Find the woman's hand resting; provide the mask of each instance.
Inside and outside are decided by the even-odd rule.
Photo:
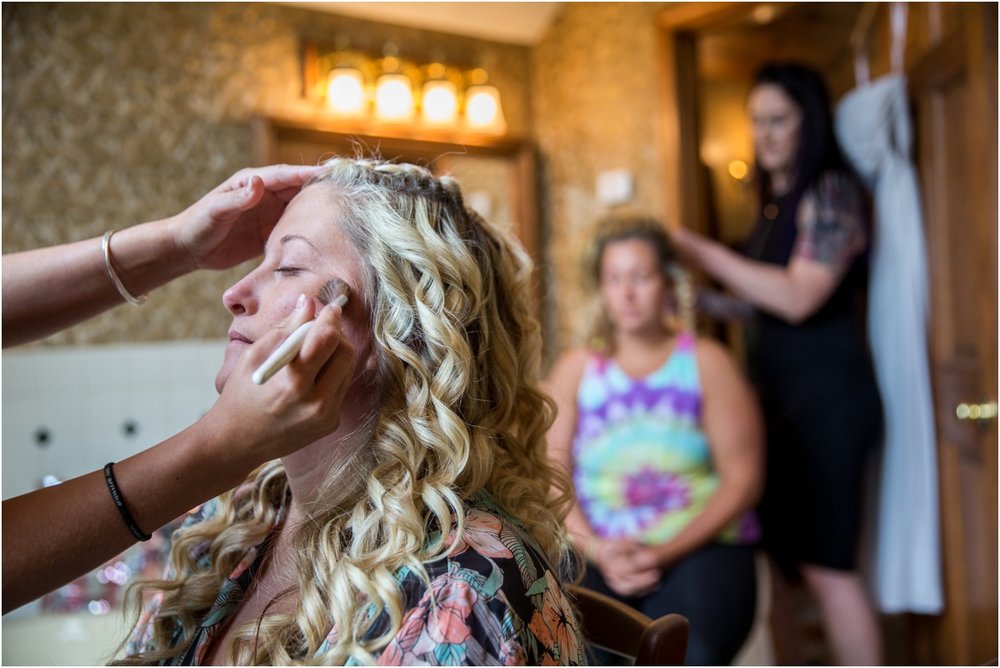
[[[660,581],[662,574],[657,553],[651,548],[629,539],[609,539],[599,540],[595,554],[597,565],[610,588],[621,596],[640,596],[652,590]]]

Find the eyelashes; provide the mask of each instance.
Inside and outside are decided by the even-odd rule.
[[[302,268],[293,266],[280,266],[274,269],[275,274],[290,276],[294,276],[298,275],[302,272]]]

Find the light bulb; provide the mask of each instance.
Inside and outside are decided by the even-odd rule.
[[[422,117],[425,122],[432,125],[450,125],[455,123],[458,111],[458,103],[456,87],[450,80],[430,80],[424,84],[422,98]]]
[[[339,116],[361,116],[365,109],[366,100],[363,77],[361,72],[352,68],[336,68],[330,75],[327,91],[327,105],[333,113]]]
[[[728,172],[734,179],[742,181],[746,178],[749,172],[749,168],[745,162],[737,159],[730,162],[728,166]]]
[[[410,80],[406,75],[398,73],[387,73],[379,77],[375,93],[375,111],[377,119],[384,122],[400,122],[412,119],[414,112],[414,97]]]
[[[476,85],[469,88],[466,92],[466,105],[465,112],[467,125],[470,129],[500,134],[506,131],[506,122],[503,114],[498,91],[493,85]]]

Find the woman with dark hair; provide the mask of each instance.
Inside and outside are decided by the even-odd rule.
[[[772,621],[778,659],[800,664],[794,634],[787,630],[786,580],[802,578],[817,599],[837,664],[875,664],[881,660],[881,641],[876,617],[856,565],[864,471],[869,453],[881,434],[881,405],[864,333],[863,297],[870,232],[862,189],[845,162],[836,141],[826,88],[818,72],[797,64],[770,64],[758,71],[748,98],[760,194],[758,221],[741,254],[685,229],[675,232],[674,241],[682,253],[754,310],[746,329],[748,370],[761,398],[768,433],[767,480],[760,508],[764,545],[775,563]]]

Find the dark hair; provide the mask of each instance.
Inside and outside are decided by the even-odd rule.
[[[817,181],[821,174],[829,170],[850,171],[835,136],[829,95],[822,76],[814,69],[798,63],[767,63],[760,68],[754,78],[751,90],[761,85],[776,85],[795,101],[802,113],[801,133],[795,167],[796,171],[791,191],[799,196]],[[766,202],[771,188],[770,177],[756,164],[761,202]]]
[[[600,283],[601,273],[601,264],[606,247],[613,242],[628,240],[639,240],[648,243],[655,251],[660,271],[666,279],[672,280],[671,271],[677,264],[678,258],[665,228],[661,223],[653,218],[637,214],[625,213],[627,214],[612,214],[599,221],[598,228],[588,260],[588,272],[595,285]]]
[[[692,332],[696,331],[697,321],[694,306],[694,291],[690,275],[679,259],[669,235],[663,224],[652,217],[628,211],[622,211],[608,215],[599,221],[596,234],[586,256],[586,271],[596,293],[601,281],[601,265],[606,248],[612,243],[630,240],[646,242],[655,252],[661,275],[673,289],[673,306],[677,320],[671,325]],[[595,323],[590,333],[590,344],[595,348],[609,350],[613,339],[611,322],[603,308],[600,317]]]

